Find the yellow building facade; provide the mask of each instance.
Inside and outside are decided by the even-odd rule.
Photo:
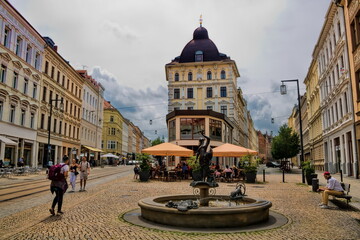
[[[122,156],[122,145],[123,137],[122,139],[123,129],[123,125],[124,119],[120,112],[116,108],[112,106],[110,102],[104,100],[103,130],[102,133],[102,149],[104,154],[111,153],[118,156]]]
[[[307,113],[309,133],[309,141],[308,139],[310,150],[310,159],[314,165],[317,170],[324,171],[324,154],[322,134],[322,122],[320,102],[320,95],[318,81],[319,81],[318,74],[318,65],[316,64],[316,60],[318,52],[314,51],[313,55],[313,59],[311,63],[306,77],[303,83],[306,85],[307,99]]]

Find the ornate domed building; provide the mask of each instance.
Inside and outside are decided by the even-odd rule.
[[[214,147],[221,145],[226,142],[248,147],[248,123],[246,101],[243,99],[241,89],[237,87],[237,79],[240,75],[235,61],[225,54],[220,53],[216,45],[209,37],[207,29],[202,26],[202,20],[200,20],[200,25],[193,33],[193,39],[186,44],[182,51],[180,56],[175,57],[172,61],[165,66],[166,72],[166,79],[168,82],[168,93],[169,97],[167,121],[169,136],[169,141],[196,151],[201,130],[204,130],[206,135],[211,137],[211,146]],[[175,162],[170,161],[169,165],[175,164]],[[227,164],[232,164],[232,162],[227,162]]]

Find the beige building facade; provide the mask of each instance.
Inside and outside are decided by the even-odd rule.
[[[0,159],[7,165],[17,165],[18,159],[23,156],[25,165],[34,167],[37,166],[37,159],[38,145],[36,144],[38,127],[37,124],[39,113],[39,103],[41,80],[41,70],[43,59],[45,42],[37,31],[6,1],[1,1],[0,6]]]
[[[76,71],[57,51],[57,47],[50,38],[45,37],[46,43],[44,61],[42,68],[43,72],[42,76],[40,98],[40,108],[38,126],[37,141],[39,145],[38,150],[38,165],[42,166],[46,166],[50,160],[54,163],[60,163],[65,154],[70,158],[79,158],[80,152],[80,135],[82,103],[82,87],[84,83],[83,79]],[[50,137],[50,146],[49,143],[49,135]]]

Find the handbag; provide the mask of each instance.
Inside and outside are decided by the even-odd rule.
[[[75,177],[76,176],[80,173],[76,171],[75,173]]]

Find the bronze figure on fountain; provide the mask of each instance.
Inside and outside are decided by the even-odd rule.
[[[199,144],[198,149],[196,155],[196,159],[200,164],[202,177],[202,181],[212,182],[214,179],[211,175],[210,168],[210,164],[213,154],[211,147],[209,151],[207,151],[207,150],[210,144],[210,139],[209,137],[204,135],[204,131],[203,130],[200,132],[202,136],[204,136],[199,139]]]

